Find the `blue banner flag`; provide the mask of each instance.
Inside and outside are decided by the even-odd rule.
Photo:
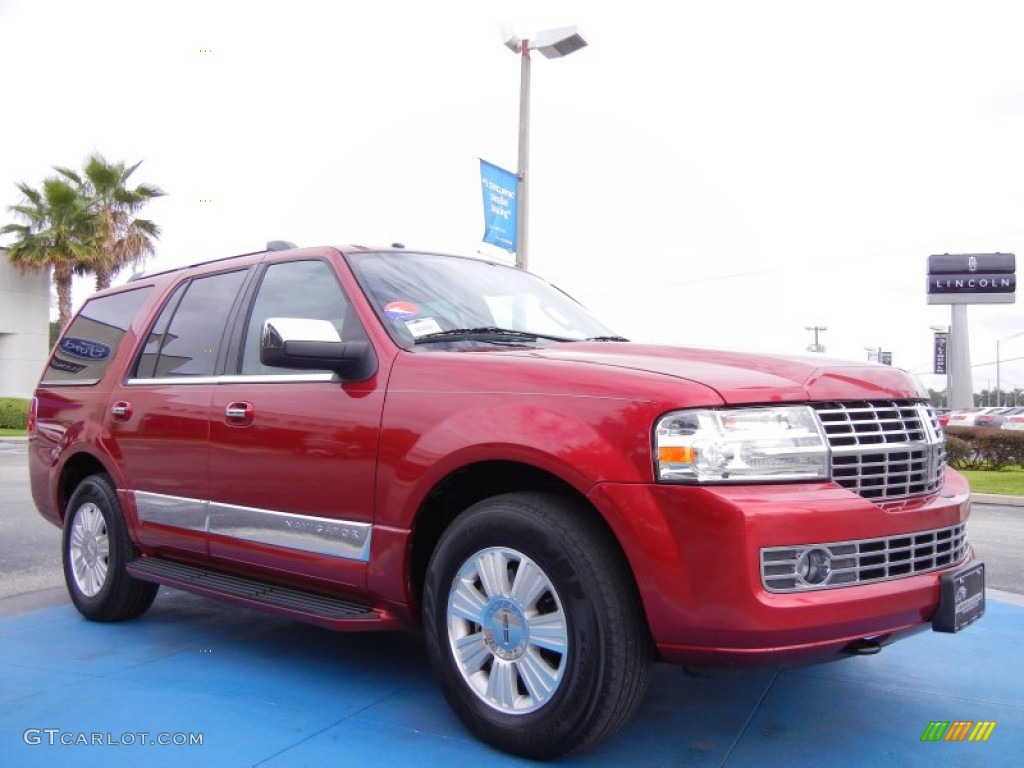
[[[483,241],[502,248],[510,252],[515,252],[517,248],[516,238],[517,220],[517,175],[481,159],[481,177],[485,225]]]

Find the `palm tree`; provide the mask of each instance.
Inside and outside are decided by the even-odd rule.
[[[16,184],[25,199],[21,204],[9,206],[9,210],[24,221],[0,227],[0,234],[14,234],[17,239],[8,246],[8,259],[24,270],[39,270],[52,268],[58,296],[58,324],[63,330],[71,316],[71,297],[72,277],[75,272],[91,266],[94,250],[88,245],[93,227],[88,204],[74,187],[61,178],[54,177],[44,180],[41,191],[23,183]]]
[[[166,193],[154,185],[139,184],[133,188],[128,187],[128,180],[142,162],[127,167],[123,162],[110,163],[97,153],[87,158],[81,175],[66,168],[54,167],[60,174],[75,184],[79,192],[88,202],[94,217],[93,245],[96,252],[90,267],[96,276],[96,290],[109,287],[112,278],[124,267],[137,265],[154,252],[154,240],[160,236],[160,228],[152,220],[137,218],[136,214],[149,201]]]

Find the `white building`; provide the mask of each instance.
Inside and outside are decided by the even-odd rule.
[[[48,271],[23,272],[8,260],[6,248],[0,248],[0,397],[30,398],[49,355],[49,323],[50,285]]]

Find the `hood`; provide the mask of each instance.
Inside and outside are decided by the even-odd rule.
[[[846,361],[814,356],[784,356],[619,342],[562,344],[533,351],[532,355],[554,360],[569,361],[651,373],[698,383],[716,390],[726,403],[759,403],[814,400],[862,400],[927,398],[927,394],[914,377],[899,369],[874,363]]]

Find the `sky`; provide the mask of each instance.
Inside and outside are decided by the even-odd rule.
[[[18,199],[17,181],[38,185],[56,165],[79,167],[90,152],[130,163],[144,161],[131,180],[156,184],[168,193],[145,210],[163,229],[149,270],[261,249],[269,239],[287,239],[302,245],[403,243],[412,248],[512,260],[510,255],[484,244],[479,159],[516,169],[520,60],[502,44],[502,22],[527,39],[540,30],[577,24],[589,46],[563,59],[532,58],[529,268],[573,295],[619,333],[639,341],[803,354],[817,325],[829,356],[862,361],[878,347],[933,389],[944,388],[944,377],[932,375],[932,327],[950,324],[950,307],[926,303],[926,267],[929,254],[1010,252],[1024,258],[1024,9],[1018,0],[875,0],[578,1],[401,0],[263,2],[259,0],[0,0],[0,67],[6,82],[0,146],[0,224]],[[1024,314],[1016,303],[968,308],[975,389],[995,388],[998,341],[1001,386],[1024,387]],[[86,283],[76,286],[76,305],[90,292]]]

